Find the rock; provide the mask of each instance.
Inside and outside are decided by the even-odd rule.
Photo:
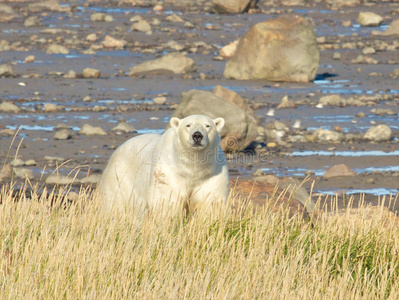
[[[132,31],[145,32],[152,32],[152,29],[150,24],[145,20],[140,20],[132,25],[131,28]]]
[[[123,118],[118,124],[116,127],[112,128],[112,130],[117,131],[122,131],[126,133],[138,132],[137,131],[132,125],[126,123],[126,122]]]
[[[182,19],[182,18],[175,14],[171,15],[170,15],[166,18],[166,22],[167,21],[175,23],[183,23],[186,21]]]
[[[166,103],[167,99],[166,97],[161,96],[159,97],[155,97],[153,100],[154,103],[158,105],[164,105]]]
[[[16,176],[17,177],[21,179],[28,179],[30,180],[34,178],[34,175],[32,170],[25,168],[13,168],[13,171]]]
[[[395,79],[399,78],[399,69],[395,69],[392,71],[393,72],[389,74],[389,76]]]
[[[222,148],[226,151],[239,151],[245,149],[257,136],[257,123],[253,116],[244,109],[219,97],[212,93],[199,90],[191,90],[185,93],[182,93],[182,99],[180,104],[173,115],[175,117],[182,118],[194,114],[203,114],[212,118],[223,117],[225,120],[225,125],[221,135],[222,140],[221,141]]]
[[[324,96],[319,99],[319,104],[326,105],[335,106],[339,106],[343,107],[346,106],[346,100],[338,95],[334,94],[332,95]]]
[[[10,47],[8,41],[4,40],[0,40],[0,51],[9,51],[10,49]]]
[[[70,53],[68,49],[65,47],[61,45],[56,44],[52,44],[47,47],[46,52],[48,54],[63,54],[65,55]]]
[[[334,60],[340,60],[342,56],[341,57],[341,53],[337,52],[334,52],[333,57]]]
[[[74,178],[71,178],[63,175],[57,174],[53,174],[46,178],[45,182],[46,184],[55,185],[69,185],[74,183]]]
[[[71,137],[71,132],[67,129],[62,129],[58,131],[54,134],[54,139],[57,140],[66,140],[71,138],[72,136]]]
[[[10,102],[2,102],[0,105],[0,112],[11,113],[16,113],[20,112],[20,108],[16,105]]]
[[[277,107],[277,109],[281,109],[296,108],[296,103],[293,101],[288,99],[288,96],[284,96],[286,97],[283,97],[281,102]]]
[[[344,164],[337,164],[339,165],[335,165],[327,170],[326,171],[323,175],[323,178],[327,179],[335,177],[350,176],[356,176],[357,174],[357,173],[349,168]]]
[[[85,124],[81,129],[79,132],[80,134],[89,135],[87,136],[96,135],[107,135],[107,133],[100,127],[94,127],[88,124]]]
[[[11,178],[12,174],[13,174],[13,170],[11,165],[9,164],[2,164],[0,170],[0,182],[4,181],[7,178]]]
[[[47,112],[57,112],[58,110],[57,105],[56,105],[52,103],[47,103],[45,104],[44,105],[44,111]]]
[[[27,18],[24,21],[24,25],[25,27],[29,27],[40,26],[41,24],[39,18],[36,16],[31,16]]]
[[[189,73],[194,71],[195,67],[194,60],[191,59],[182,54],[176,53],[170,53],[158,59],[153,60],[142,63],[130,68],[129,76],[137,75],[149,72],[167,71],[172,72],[176,74]]]
[[[99,78],[101,74],[99,70],[92,68],[85,68],[82,73],[82,76],[85,78]]]
[[[385,31],[384,35],[399,35],[399,19],[392,21],[389,26],[387,30]]]
[[[163,6],[159,4],[158,4],[154,6],[153,9],[154,11],[158,12],[163,10]]]
[[[80,180],[80,183],[83,184],[96,184],[100,181],[101,177],[101,175],[99,174],[92,174]]]
[[[378,115],[384,116],[387,115],[394,115],[398,114],[396,113],[391,109],[389,109],[375,108],[371,110],[371,113]]]
[[[97,34],[93,33],[90,34],[86,36],[86,41],[93,42],[97,41],[98,39],[98,38]]]
[[[68,79],[76,78],[76,72],[72,70],[69,70],[64,76],[64,78],[70,78]]]
[[[26,63],[33,63],[35,61],[35,57],[34,55],[30,55],[26,57],[24,61]]]
[[[137,22],[143,20],[143,19],[140,15],[136,15],[132,17],[128,20],[131,22]]]
[[[7,128],[5,129],[0,130],[0,136],[14,136],[16,133],[16,131],[12,129]]]
[[[247,12],[250,7],[250,4],[251,0],[212,0],[212,8],[215,12],[220,13],[225,13],[229,14],[242,13]],[[255,2],[257,1],[252,1]]]
[[[7,64],[4,64],[0,65],[0,78],[3,77],[10,77],[14,76],[14,72],[12,66],[11,66]]]
[[[391,140],[392,136],[392,132],[390,128],[386,125],[385,124],[381,124],[381,125],[374,126],[369,129],[364,136],[365,141],[366,140],[370,140],[376,142],[380,142],[387,141]]]
[[[106,16],[106,14],[104,13],[94,13],[90,16],[90,20],[94,22],[104,21]]]
[[[214,87],[213,94],[215,94],[215,95],[240,108],[249,113],[253,115],[253,112],[245,102],[240,95],[235,92],[223,87],[223,86],[218,85]]]
[[[10,162],[11,166],[16,167],[24,166],[25,164],[25,163],[22,159],[18,158],[15,159]]]
[[[25,166],[35,166],[37,164],[35,160],[34,159],[30,159],[26,161],[25,162]]]
[[[64,162],[66,159],[62,157],[52,156],[44,156],[44,160],[48,161],[52,162],[50,161]]]
[[[260,176],[253,180],[244,180],[240,179],[234,180],[230,180],[230,194],[234,202],[233,206],[234,210],[241,206],[242,201],[249,200],[253,204],[255,209],[261,209],[268,204],[270,209],[276,213],[283,213],[289,210],[289,217],[299,216],[304,219],[307,218],[307,213],[306,209],[302,203],[296,199],[292,197],[288,191],[285,191],[278,187],[276,187],[276,183],[271,183],[262,179],[268,176]]]
[[[272,81],[305,82],[312,81],[315,77],[318,69],[319,59],[319,51],[313,27],[310,21],[298,16],[286,16],[270,20],[256,24],[241,38],[234,56],[227,62],[224,74],[225,78],[244,79],[264,79]]]
[[[113,20],[113,16],[109,15],[107,15],[104,17],[104,21],[107,22],[113,22],[114,18]]]
[[[126,41],[121,39],[121,40],[116,39],[111,36],[107,35],[106,35],[104,39],[103,43],[102,43],[105,48],[112,48],[123,49],[127,43]]]
[[[382,22],[383,21],[383,17],[375,13],[371,12],[360,12],[358,16],[357,22],[362,26],[369,27],[375,27],[379,26]]]
[[[34,3],[28,5],[28,11],[35,13],[37,12],[48,11],[61,11],[62,9],[60,5],[57,0],[50,0],[46,1],[41,1]]]
[[[363,49],[362,52],[362,53],[366,55],[371,54],[377,53],[376,52],[376,50],[372,47],[367,47]]]
[[[238,39],[221,48],[219,55],[225,58],[230,58],[234,56],[237,49],[237,47],[239,43],[239,39]]]
[[[316,130],[316,137],[318,141],[323,142],[340,142],[344,139],[344,135],[342,133],[334,131],[329,130],[325,130],[320,128]]]

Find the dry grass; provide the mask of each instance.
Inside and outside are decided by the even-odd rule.
[[[139,221],[129,212],[122,215],[104,215],[90,193],[82,189],[78,200],[66,207],[60,193],[35,194],[28,200],[21,196],[12,196],[11,188],[4,188],[1,192],[0,219],[0,299],[7,299],[201,299],[399,299],[399,234],[397,220],[383,209],[372,210],[366,208],[347,213],[346,217],[331,217],[308,222],[295,218],[289,218],[288,213],[276,214],[268,208],[253,214],[251,208],[239,216],[226,211],[217,216],[197,214],[188,218],[178,217],[161,220],[152,214]]]

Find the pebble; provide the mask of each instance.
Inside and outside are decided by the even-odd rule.
[[[54,139],[57,140],[66,140],[71,138],[72,136],[71,137],[71,132],[67,129],[62,129],[58,131],[54,134]]]
[[[383,21],[383,17],[375,13],[371,12],[360,12],[358,16],[357,22],[362,26],[369,27],[375,27],[379,26],[382,22]]]
[[[325,105],[336,106],[346,106],[346,100],[340,96],[335,94],[332,95],[324,96],[319,99],[319,104]]]
[[[139,20],[138,22],[134,23],[131,27],[131,31],[146,32],[148,32],[147,33],[152,31],[151,25],[145,20]]]
[[[25,164],[25,163],[22,159],[18,158],[15,159],[10,162],[11,166],[16,167],[24,166]]]
[[[97,34],[93,33],[90,34],[86,36],[86,41],[92,42],[96,42],[98,39],[98,38]]]
[[[335,177],[350,176],[356,176],[357,174],[356,172],[352,170],[344,164],[337,164],[339,165],[335,165],[327,170],[323,175],[323,178],[327,179]]]
[[[89,136],[94,135],[107,135],[106,131],[100,127],[95,127],[88,124],[84,124],[79,133],[82,134]]]
[[[33,63],[35,61],[35,57],[34,55],[30,55],[26,57],[24,61],[26,63]]]
[[[16,105],[10,102],[7,102],[5,101],[0,104],[0,112],[11,113],[18,113],[20,112],[20,108]]]
[[[282,109],[295,108],[297,107],[294,101],[290,100],[289,100],[288,96],[284,96],[281,101],[281,102],[277,107],[277,109]]]
[[[106,35],[102,44],[105,48],[113,48],[122,49],[126,46],[127,42],[125,40],[121,39],[117,39],[111,36],[107,35]]]
[[[380,142],[387,141],[391,140],[392,136],[392,132],[390,128],[386,125],[385,124],[381,124],[381,125],[374,126],[369,129],[364,136],[364,139],[376,142]]]
[[[166,97],[155,97],[153,100],[154,103],[158,105],[164,105],[166,103],[167,99]]]
[[[64,78],[72,79],[77,77],[75,76],[77,76],[75,71],[71,70],[70,70],[64,75]]]
[[[30,180],[34,178],[34,175],[32,170],[25,168],[13,168],[13,171],[16,176],[17,177],[21,179],[28,179]]]
[[[48,54],[63,54],[65,55],[70,53],[70,51],[65,47],[61,45],[56,44],[52,44],[47,47],[46,52]]]
[[[11,164],[7,164],[1,167],[0,168],[0,182],[7,178],[10,178],[12,176],[13,172],[13,170]]]
[[[85,78],[99,78],[101,74],[99,70],[92,68],[85,68],[82,73],[82,76]]]
[[[12,66],[11,66],[7,64],[4,64],[0,65],[0,78],[3,77],[11,77],[15,74],[14,73]]]
[[[46,103],[44,106],[44,111],[47,112],[57,112],[58,110],[57,105],[52,103]]]

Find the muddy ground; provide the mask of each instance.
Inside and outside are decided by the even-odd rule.
[[[301,180],[308,176],[309,180],[304,185],[309,191],[313,185],[314,193],[347,194],[366,193],[366,198],[376,204],[383,195],[397,194],[399,190],[399,94],[398,79],[390,76],[399,63],[399,48],[377,50],[379,43],[395,44],[399,37],[378,35],[372,32],[384,32],[391,21],[399,18],[399,2],[386,2],[363,6],[332,8],[323,4],[310,4],[306,6],[265,6],[260,0],[260,9],[250,14],[234,15],[217,15],[206,11],[206,6],[177,5],[165,4],[163,12],[153,12],[152,7],[124,5],[106,1],[86,2],[81,1],[71,2],[61,2],[64,11],[54,12],[24,13],[23,3],[6,3],[21,12],[17,18],[7,23],[0,23],[0,40],[5,40],[16,47],[0,53],[0,64],[7,63],[13,65],[15,77],[0,78],[0,101],[11,101],[23,109],[20,113],[0,113],[0,128],[16,129],[22,126],[11,148],[12,136],[0,136],[0,161],[11,161],[19,145],[18,155],[22,160],[34,159],[37,164],[28,168],[34,171],[33,183],[42,180],[56,168],[56,163],[44,158],[48,156],[57,156],[69,161],[59,168],[60,173],[67,174],[76,168],[81,169],[78,178],[86,177],[88,170],[92,174],[100,174],[113,150],[129,138],[147,132],[162,132],[181,98],[181,93],[193,89],[213,90],[216,85],[221,85],[237,92],[250,103],[261,127],[278,120],[291,127],[296,119],[301,119],[301,126],[308,131],[319,128],[333,129],[338,125],[344,132],[363,133],[375,124],[388,124],[394,137],[389,142],[375,143],[360,140],[338,143],[325,143],[311,142],[299,143],[285,142],[267,147],[267,139],[263,145],[269,154],[262,161],[242,154],[228,156],[231,177],[251,177],[260,168],[264,174],[273,174],[279,177],[292,176]],[[316,81],[307,84],[279,83],[257,80],[246,81],[226,80],[223,76],[226,60],[215,60],[221,47],[243,35],[253,24],[288,13],[294,13],[314,19],[316,35],[325,39],[319,39],[320,51],[320,64]],[[178,42],[198,66],[195,73],[182,75],[147,75],[133,78],[128,76],[129,68],[141,62],[158,57],[174,50],[162,45],[172,40]],[[328,94],[338,94],[344,97],[380,95],[382,100],[366,106],[326,107],[321,109],[315,107],[320,97]],[[98,49],[95,54],[82,54],[94,43],[86,42],[86,35],[96,32],[100,38],[95,44],[100,44],[106,34],[129,42],[124,49]],[[154,26],[151,35],[141,32],[132,32],[130,18],[138,14],[151,23],[155,17],[161,21],[161,26]],[[373,11],[386,18],[380,27],[360,27],[356,21],[359,11]],[[356,171],[358,176],[323,179],[322,175],[329,167],[342,163]],[[377,65],[352,63],[366,45],[377,48],[376,53],[367,55],[378,61]],[[275,108],[286,94],[299,105],[296,109],[276,110],[274,117],[266,116],[270,108]],[[61,123],[70,126],[74,133],[70,140],[54,140],[54,127]],[[107,136],[85,136],[77,133],[85,123],[95,126],[100,126],[108,132]],[[138,133],[121,134],[111,131],[121,117],[136,128]],[[46,46],[56,41],[72,51],[66,55],[45,53]],[[102,76],[97,79],[84,79],[79,75],[86,66],[100,70]],[[113,22],[92,22],[89,17],[95,12],[103,12],[113,17]],[[166,22],[166,16],[176,14],[193,24],[194,28],[185,27],[183,23]],[[25,16],[38,15],[41,26],[25,27],[23,23]],[[384,116],[372,114],[372,108],[390,108],[397,114]],[[46,102],[65,107],[57,112],[45,112],[43,106]],[[167,97],[166,105],[154,105],[152,99],[161,93]],[[70,79],[62,76],[70,70],[74,70],[79,77]],[[34,63],[23,62],[28,55],[35,55]],[[54,33],[43,33],[47,28],[62,29]],[[333,59],[334,53],[341,53],[341,59]],[[352,21],[349,27],[342,26],[344,21]],[[353,42],[358,44],[353,47],[343,45]],[[85,96],[90,96],[90,101],[82,101]],[[362,111],[365,117],[355,117]]]

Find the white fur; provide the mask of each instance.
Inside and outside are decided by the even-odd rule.
[[[148,208],[152,209],[157,208],[168,210],[187,205],[192,209],[200,204],[225,203],[228,195],[228,171],[223,151],[220,145],[220,133],[224,125],[224,119],[220,118],[212,119],[202,115],[193,115],[183,119],[173,118],[169,121],[171,126],[163,135],[147,134],[135,137],[127,141],[114,152],[103,174],[99,188],[108,209],[132,207],[142,213]],[[195,143],[193,136],[194,132],[200,132],[203,137],[200,143]]]

